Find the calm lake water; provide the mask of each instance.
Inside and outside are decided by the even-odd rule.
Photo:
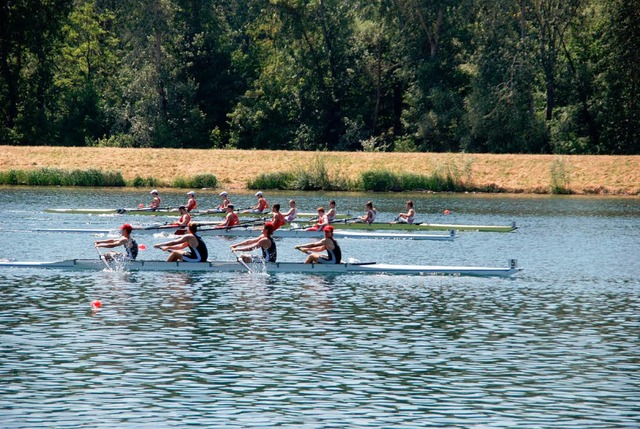
[[[465,232],[454,242],[341,239],[344,259],[414,264],[504,266],[514,257],[525,270],[512,279],[370,275],[313,276],[303,275],[141,273],[44,271],[32,269],[0,269],[0,428],[271,428],[640,428],[640,198],[399,194],[305,194],[265,192],[268,201],[284,205],[293,196],[302,210],[311,211],[334,196],[340,210],[361,215],[365,201],[372,198],[383,220],[393,219],[409,197],[415,201],[420,220],[453,223],[507,224],[515,220],[521,229],[511,234]],[[0,188],[1,260],[46,260],[95,257],[94,235],[22,232],[26,228],[116,227],[126,221],[138,224],[171,220],[129,216],[56,215],[42,212],[51,207],[130,207],[149,200],[148,191]],[[208,237],[210,259],[232,260],[228,239]],[[151,234],[136,236],[148,248],[139,259],[160,259],[166,256],[151,246],[168,238]],[[278,241],[279,260],[298,261],[303,256],[292,248],[301,240],[285,239]],[[218,204],[217,192],[199,192],[200,207]],[[163,202],[169,205],[185,202],[184,192],[164,193]],[[252,204],[255,198],[249,194],[231,196],[238,207]],[[92,312],[90,302],[101,299],[103,308]]]

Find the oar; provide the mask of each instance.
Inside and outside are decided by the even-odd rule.
[[[111,270],[111,268],[97,246],[95,246],[95,248],[98,254],[101,261],[103,261],[103,262],[108,270]]]
[[[361,218],[357,217],[351,217],[353,218],[341,219],[335,220],[330,223],[333,224],[339,224],[356,223],[355,221],[359,220]]]
[[[154,209],[150,207],[144,207],[140,208],[119,208],[115,211],[119,214],[123,214],[129,211],[169,211],[175,209],[172,207],[161,207]]]
[[[199,230],[204,231],[222,229],[226,230],[240,228],[244,228],[257,225],[260,222],[264,223],[266,219],[267,218],[260,218],[254,220],[243,222],[237,225],[230,226],[226,227],[221,226],[210,228],[203,228]]]
[[[236,260],[247,269],[249,273],[253,273],[253,272],[250,267],[246,264],[242,258],[242,256],[238,256],[238,255],[234,249],[230,246],[232,253],[236,256]]]
[[[299,246],[298,246],[293,247],[297,250],[298,250],[303,253],[308,254],[309,251],[305,249],[303,249]]]

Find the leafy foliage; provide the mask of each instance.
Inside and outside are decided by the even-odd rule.
[[[636,60],[640,39],[640,11],[635,0],[577,1],[522,0],[509,3],[496,0],[244,0],[152,0],[143,2],[130,0],[25,0],[0,6],[0,144],[198,148],[244,148],[359,151],[454,151],[508,153],[562,153],[640,154],[640,109],[637,96],[640,85],[640,63]],[[319,178],[302,174],[296,187],[325,188]]]

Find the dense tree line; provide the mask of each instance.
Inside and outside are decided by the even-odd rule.
[[[636,0],[337,0],[10,0],[0,4],[0,144],[30,145],[222,148],[254,148],[316,150],[450,151],[512,153],[640,154],[640,62],[640,6]]]

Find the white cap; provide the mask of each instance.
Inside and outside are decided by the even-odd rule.
[[[195,193],[192,191],[190,191],[186,194],[189,195],[194,195],[195,197]]]
[[[228,195],[226,191],[221,192],[219,195],[222,196],[226,196]]]
[[[155,189],[151,191],[150,194],[156,194],[159,192]]]
[[[256,196],[261,196],[263,195],[262,191],[258,191],[255,195]]]

